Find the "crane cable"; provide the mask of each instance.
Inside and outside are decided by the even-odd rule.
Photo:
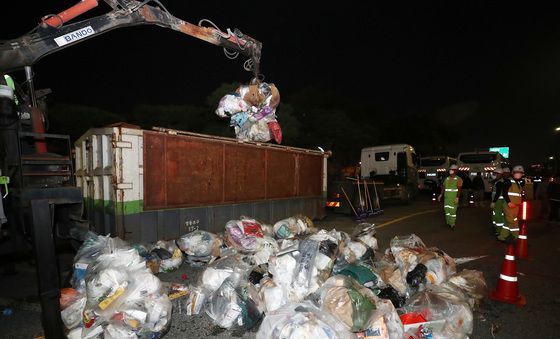
[[[246,41],[242,44],[240,40],[243,36],[243,33],[237,28],[232,31],[229,27],[224,33],[215,23],[208,19],[201,19],[198,24],[198,26],[203,27],[203,23],[208,23],[215,28],[217,34],[221,37],[225,39],[235,38],[235,41],[241,51],[245,50],[247,45],[248,45],[252,42]],[[239,56],[240,52],[236,51],[231,51],[224,47],[223,50],[226,57],[231,60],[235,59]],[[250,58],[244,62],[243,67],[247,71],[252,71],[253,69],[254,61]]]

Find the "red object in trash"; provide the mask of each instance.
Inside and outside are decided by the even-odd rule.
[[[410,313],[403,314],[399,317],[404,325],[409,324],[422,323],[427,321],[423,315],[419,313],[414,312],[410,312]]]
[[[282,140],[282,131],[280,125],[275,121],[271,121],[267,123],[269,129],[273,135],[274,139],[275,140],[277,144],[281,144]]]
[[[244,221],[242,221],[244,235],[253,235],[257,237],[262,238],[264,235],[262,231],[262,229],[260,225],[254,222]]]
[[[59,301],[61,308],[65,308],[73,301],[78,297],[78,291],[72,288],[62,288],[60,291],[60,297]]]
[[[187,275],[186,274],[182,274],[181,277],[182,280],[186,280],[187,279]]]
[[[515,253],[513,245],[508,245],[505,257],[503,262],[496,290],[490,293],[490,299],[505,303],[513,304],[519,307],[524,306],[526,303],[525,297],[519,293],[517,278],[517,273],[515,261]]]

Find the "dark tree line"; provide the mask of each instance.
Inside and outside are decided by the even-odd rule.
[[[412,144],[420,154],[428,155],[437,154],[446,154],[458,141],[450,126],[458,123],[446,120],[445,116],[436,112],[418,113],[387,113],[381,108],[362,102],[342,97],[332,90],[311,87],[307,87],[295,93],[282,96],[282,101],[277,111],[278,118],[283,130],[283,144],[293,146],[312,148],[322,147],[333,151],[332,164],[338,167],[356,164],[359,160],[360,149],[364,147],[383,144],[402,143]],[[237,89],[238,83],[223,84],[207,97],[202,105],[137,104],[128,112],[120,114],[89,106],[57,103],[51,105],[48,114],[50,132],[70,135],[74,141],[90,128],[103,126],[122,121],[150,129],[153,125],[220,136],[235,137],[227,119],[222,119],[214,114],[216,106],[222,96]]]

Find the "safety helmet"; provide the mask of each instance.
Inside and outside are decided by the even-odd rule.
[[[456,170],[457,171],[458,170],[458,166],[454,164],[455,165],[451,165],[449,169],[452,170]]]
[[[503,172],[502,168],[497,167],[497,169],[496,167],[493,171],[493,173],[499,174],[502,174]]]
[[[508,167],[503,167],[502,169],[503,173],[510,173],[510,168]]]
[[[519,165],[515,165],[517,166],[514,166],[512,172],[519,172],[524,173],[524,169],[523,166]]]

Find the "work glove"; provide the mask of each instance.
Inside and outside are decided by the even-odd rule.
[[[437,199],[438,199],[438,202],[441,201],[442,195],[440,194]]]
[[[490,205],[491,209],[494,209],[495,208],[495,204],[493,201]]]
[[[459,199],[457,196],[455,199],[455,204],[458,204],[459,203]]]
[[[508,205],[509,208],[515,208],[516,206],[517,205],[511,202],[509,202]]]

